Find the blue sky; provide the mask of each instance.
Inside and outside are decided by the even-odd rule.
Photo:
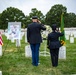
[[[76,14],[76,0],[0,0],[0,13],[8,7],[11,7],[9,6],[17,8],[21,10],[22,10],[25,15],[29,15],[29,13],[30,13],[32,8],[37,8],[37,10],[39,10],[45,15],[51,8],[53,6],[56,4],[62,4],[62,5],[67,7],[67,11],[68,13],[72,12]]]

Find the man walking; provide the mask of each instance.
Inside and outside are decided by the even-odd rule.
[[[33,16],[32,19],[33,22],[32,23],[28,25],[27,30],[27,40],[29,43],[31,48],[32,54],[32,65],[37,66],[38,66],[39,60],[39,50],[40,44],[42,41],[41,34],[41,30],[46,30],[45,26],[40,23],[42,22],[39,21],[37,16]]]

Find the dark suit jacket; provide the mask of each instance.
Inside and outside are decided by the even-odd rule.
[[[27,28],[27,38],[28,42],[32,44],[41,43],[42,41],[41,34],[41,30],[46,30],[45,26],[35,22],[34,22],[30,24],[29,24]]]
[[[61,47],[61,44],[59,40],[59,37],[65,35],[63,33],[57,32],[51,32],[49,35],[48,33],[47,44],[48,45],[50,49],[55,49]]]

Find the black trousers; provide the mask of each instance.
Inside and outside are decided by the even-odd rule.
[[[59,52],[59,48],[55,48],[57,49],[50,49],[50,53],[52,64],[53,67],[57,67],[58,65],[58,58]]]

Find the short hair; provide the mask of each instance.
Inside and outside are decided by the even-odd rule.
[[[52,27],[51,25],[52,30],[56,30],[57,26],[56,24],[52,24]]]

